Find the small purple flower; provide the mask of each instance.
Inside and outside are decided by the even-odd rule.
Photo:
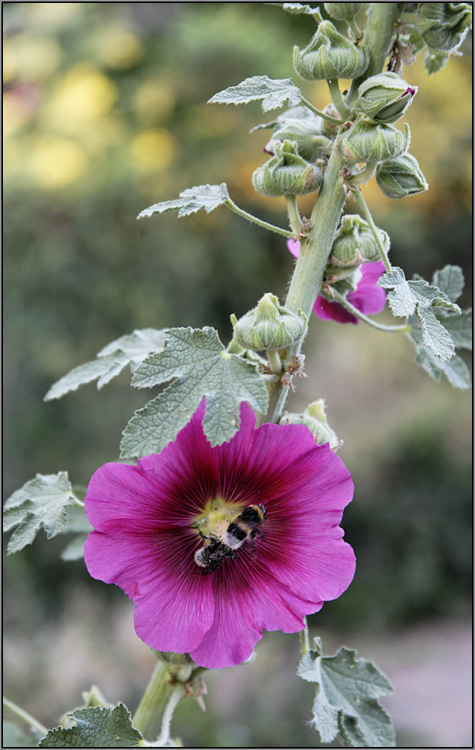
[[[355,572],[355,557],[339,526],[344,508],[352,499],[353,482],[341,459],[326,445],[318,446],[306,426],[265,424],[255,429],[255,415],[247,404],[241,404],[241,428],[229,442],[212,448],[203,433],[202,424],[205,408],[204,401],[189,423],[161,453],[142,458],[137,466],[109,463],[99,469],[91,479],[85,499],[87,517],[95,529],[87,538],[85,550],[86,566],[93,577],[120,586],[135,603],[135,631],[143,641],[158,651],[189,652],[196,664],[211,668],[231,666],[248,659],[263,630],[301,631],[304,616],[318,611],[325,601],[337,598],[347,589]],[[205,545],[217,544],[218,535],[249,505],[264,505],[258,533],[249,535],[234,553],[225,556],[217,568],[207,573],[194,558]]]
[[[379,313],[385,308],[386,296],[384,290],[375,284],[385,271],[384,264],[380,261],[363,264],[360,269],[362,274],[355,290],[348,293],[346,298],[353,306],[365,315]],[[331,302],[319,294],[313,307],[314,312],[320,319],[333,320],[340,323],[348,323],[357,324],[361,321],[348,311],[338,302]],[[294,257],[299,257],[300,245],[299,241],[287,240],[287,247]]]

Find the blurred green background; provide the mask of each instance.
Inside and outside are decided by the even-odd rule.
[[[67,470],[73,483],[86,484],[97,467],[118,457],[120,434],[131,415],[151,397],[148,392],[131,390],[125,373],[100,394],[90,385],[58,402],[41,401],[51,384],[72,368],[91,359],[106,343],[137,328],[214,325],[226,343],[231,335],[230,314],[242,315],[268,290],[284,298],[293,263],[282,239],[247,223],[223,209],[177,221],[173,214],[136,223],[138,211],[193,185],[226,181],[235,203],[266,220],[285,226],[285,202],[255,195],[249,178],[262,161],[268,131],[249,134],[251,127],[274,116],[263,116],[258,104],[240,108],[205,104],[214,93],[251,75],[291,78],[292,45],[306,45],[314,31],[313,21],[262,3],[4,3],[4,487],[6,496],[37,474]],[[287,401],[289,410],[298,411],[317,398],[325,398],[330,422],[344,442],[340,454],[355,478],[355,500],[345,513],[343,526],[358,558],[357,576],[347,593],[312,619],[312,630],[323,635],[327,654],[344,643],[378,659],[396,685],[408,677],[407,656],[413,648],[422,671],[387,706],[395,715],[400,745],[461,746],[471,720],[461,719],[458,736],[449,711],[444,724],[430,690],[421,644],[435,643],[426,661],[432,664],[461,640],[471,609],[471,395],[434,382],[412,362],[413,352],[407,340],[360,326],[344,326],[314,319],[306,344],[307,375]],[[49,726],[80,701],[80,692],[97,681],[110,701],[122,700],[134,709],[153,666],[153,657],[133,633],[131,604],[118,589],[90,580],[82,562],[62,563],[57,557],[66,539],[41,539],[5,563],[5,692]],[[412,132],[411,147],[430,185],[430,191],[398,202],[382,197],[373,179],[364,192],[377,223],[391,234],[393,263],[428,277],[448,262],[463,266],[468,285],[461,303],[466,308],[471,300],[471,49],[467,40],[463,57],[454,57],[440,74],[428,78],[420,58],[403,75],[420,90],[407,114]],[[179,707],[174,731],[189,746],[318,746],[318,735],[303,723],[310,718],[312,688],[294,677],[299,638],[269,633],[259,645],[256,664],[210,675],[206,715],[190,700]],[[318,107],[329,101],[325,83],[298,82]],[[465,678],[454,679],[454,658],[447,661],[445,703]],[[422,694],[417,718],[410,722],[404,701]],[[311,206],[311,198],[301,201],[302,213]]]

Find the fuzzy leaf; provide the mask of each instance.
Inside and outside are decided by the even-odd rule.
[[[240,83],[215,94],[207,103],[240,104],[245,104],[254,101],[261,100],[263,111],[269,111],[282,107],[288,100],[289,106],[296,106],[301,100],[301,93],[299,88],[293,83],[291,79],[272,79],[265,75],[263,76],[255,76],[246,79]]]
[[[449,314],[440,318],[443,324],[450,334],[456,347],[472,351],[472,310],[468,309],[463,311],[460,315]]]
[[[394,266],[391,271],[383,274],[377,282],[377,286],[389,289],[388,302],[394,315],[398,317],[411,316],[417,308],[434,306],[439,307],[455,312],[461,312],[459,307],[451,301],[450,297],[436,286],[431,285],[419,276],[414,280],[407,281],[403,269]]]
[[[471,387],[471,379],[469,370],[462,358],[456,354],[451,357],[448,361],[444,361],[439,358],[428,348],[424,344],[419,321],[415,316],[407,320],[411,327],[411,331],[407,334],[416,351],[416,355],[414,362],[420,366],[436,381],[439,383],[444,373],[452,386],[459,389],[467,389]],[[453,318],[456,320],[464,315],[460,316],[451,316],[447,319],[444,319],[444,325]],[[471,311],[466,311],[466,313],[471,313]]]
[[[223,346],[215,330],[209,326],[202,329],[182,328],[169,329],[166,335],[166,345],[163,352],[149,356],[136,370],[131,384],[141,389],[174,380],[169,386],[143,408],[135,413],[125,429],[122,444],[122,458],[139,457],[161,450],[188,422],[206,396],[206,411],[203,424],[205,434],[212,445],[220,444],[230,439],[239,428],[239,404],[246,400],[254,410],[265,411],[267,407],[268,394],[263,380],[257,370],[256,364],[238,355],[228,353]]]
[[[424,57],[424,64],[427,71],[429,75],[435,74],[445,67],[449,59],[449,54],[445,53],[428,50],[427,51]]]
[[[313,16],[317,23],[320,23],[323,19],[320,12],[318,8],[313,8],[308,5],[303,5],[299,3],[282,3],[282,9],[287,12],[293,14],[302,14],[309,15]]]
[[[114,748],[134,747],[143,746],[142,735],[133,727],[129,711],[123,704],[119,703],[114,709],[97,707],[78,709],[67,715],[76,721],[76,726],[67,729],[60,727],[52,729],[40,742],[38,746],[56,748],[62,747],[77,748],[97,748],[101,747]]]
[[[203,185],[192,187],[181,192],[178,199],[157,203],[141,211],[137,218],[138,220],[150,217],[156,213],[163,213],[178,210],[178,218],[190,215],[197,212],[202,209],[209,213],[226,202],[229,198],[226,182],[219,185]]]
[[[61,472],[56,475],[45,475],[37,474],[35,479],[29,481],[21,488],[13,493],[4,505],[4,532],[17,527],[11,537],[7,549],[7,554],[11,554],[20,550],[27,545],[32,543],[41,527],[46,533],[48,538],[52,538],[63,530],[67,522],[66,506],[75,502],[75,496],[66,472]]]
[[[76,506],[72,506],[67,508],[67,524],[60,533],[63,534],[74,534],[62,552],[60,556],[63,561],[74,561],[83,558],[84,554],[84,546],[87,536],[93,529],[86,516],[84,508]],[[75,489],[76,496],[79,494]]]
[[[297,674],[305,680],[317,683],[317,692],[313,708],[313,722],[324,743],[332,742],[340,733],[345,741],[345,746],[356,747],[395,747],[394,731],[390,718],[377,699],[393,692],[391,685],[383,673],[371,662],[364,659],[358,659],[355,651],[343,647],[332,657],[321,657],[321,644],[319,639],[315,639],[316,650],[311,650],[302,658]]]
[[[418,307],[417,314],[421,328],[424,345],[430,349],[437,357],[444,361],[449,361],[455,352],[455,346],[450,334],[441,322],[437,318],[434,313],[432,308],[426,307]]]
[[[79,366],[75,368],[52,386],[43,400],[47,401],[61,398],[68,393],[76,390],[83,385],[96,380],[98,390],[107,384],[127,366],[133,371],[142,360],[152,352],[163,350],[165,330],[143,329],[123,336],[104,347],[97,355],[97,359]]]
[[[436,271],[434,274],[432,283],[448,296],[451,301],[454,302],[461,296],[464,286],[464,275],[462,270],[459,266],[451,265],[446,265],[443,269]]]

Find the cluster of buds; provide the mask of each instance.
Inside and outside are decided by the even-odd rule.
[[[280,304],[278,298],[270,292],[262,297],[257,306],[238,320],[235,315],[231,316],[234,338],[241,347],[255,351],[277,351],[285,349],[291,346],[301,339],[306,332],[307,322],[306,316],[300,312],[295,314]]]
[[[350,129],[340,134],[335,143],[335,148],[343,160],[349,164],[354,164],[364,162],[378,162],[398,157],[407,150],[410,140],[410,130],[406,122],[404,133],[390,124],[375,124],[365,117],[359,117]]]
[[[324,280],[328,285],[354,276],[355,272],[363,263],[376,261],[380,259],[380,252],[376,240],[369,224],[358,215],[348,214],[343,217],[336,235],[325,271]],[[384,230],[377,228],[377,232],[385,252],[389,252],[390,242],[389,236]]]
[[[290,141],[296,144],[299,155],[309,162],[315,162],[325,151],[330,142],[329,138],[323,134],[324,125],[322,118],[315,115],[306,107],[299,106],[288,110],[277,118],[271,140],[265,146],[265,152],[275,154],[276,146],[278,142]]]
[[[252,176],[252,182],[257,192],[269,197],[304,195],[315,191],[320,187],[323,177],[321,170],[314,164],[310,163],[299,154],[297,143],[286,140],[282,142],[275,140],[273,144],[274,156],[263,165],[255,170]]]

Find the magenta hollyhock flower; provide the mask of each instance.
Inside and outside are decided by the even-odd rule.
[[[386,300],[385,290],[375,284],[385,271],[384,264],[380,261],[363,264],[360,268],[362,275],[355,291],[348,292],[347,299],[352,305],[365,315],[380,313],[384,308]],[[318,318],[344,323],[358,324],[360,320],[348,311],[338,302],[330,302],[320,294],[316,300],[313,309]],[[298,257],[300,250],[300,243],[297,241],[287,240],[287,247],[294,257]]]
[[[326,446],[316,445],[310,431],[305,426],[265,424],[254,430],[256,418],[248,404],[242,404],[240,429],[229,442],[213,448],[204,436],[202,424],[205,408],[204,401],[189,423],[162,452],[140,459],[137,466],[111,463],[100,468],[91,479],[85,499],[87,517],[96,530],[89,534],[85,548],[85,562],[92,577],[120,586],[135,604],[135,631],[143,641],[158,651],[188,652],[198,665],[211,668],[232,666],[249,658],[264,629],[297,632],[303,628],[303,617],[319,610],[325,601],[337,598],[347,589],[355,572],[355,557],[351,546],[344,542],[340,523],[343,510],[353,497],[353,482],[341,459]],[[262,503],[266,515],[254,540],[250,534],[233,556],[225,556],[218,568],[208,573],[195,561],[195,553],[209,543],[201,535],[219,534],[244,508]]]

